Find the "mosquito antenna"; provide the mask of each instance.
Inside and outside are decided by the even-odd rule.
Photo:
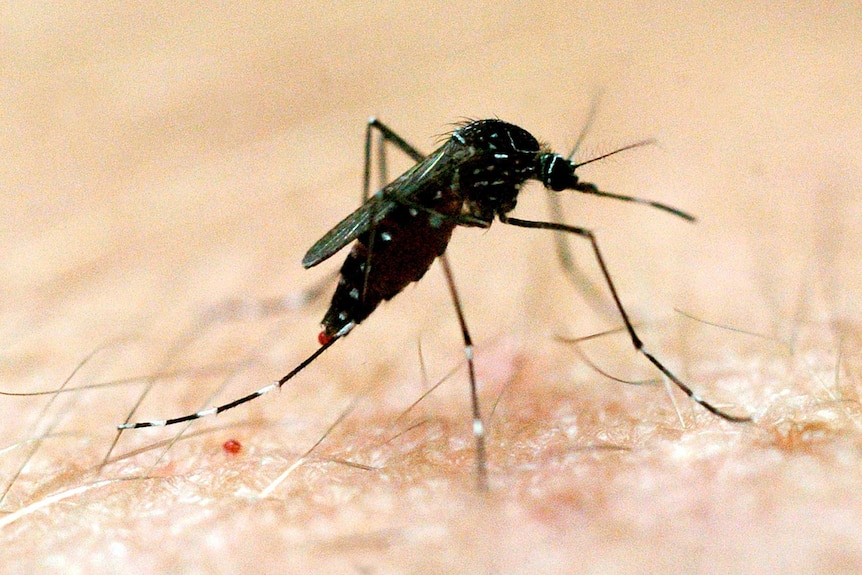
[[[627,145],[610,152],[573,165],[575,169],[580,167],[606,158],[624,151],[643,146],[655,144],[657,140],[650,138]]]

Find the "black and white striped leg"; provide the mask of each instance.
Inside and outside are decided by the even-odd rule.
[[[472,420],[472,429],[475,441],[476,455],[477,482],[481,490],[488,490],[485,436],[485,431],[480,409],[473,356],[473,342],[463,314],[463,309],[450,265],[444,253],[440,258],[461,330],[468,367]],[[380,135],[378,151],[380,186],[385,185],[387,175],[384,146],[387,141],[417,162],[421,161],[426,157],[387,126],[375,118],[371,118],[368,123],[366,135],[365,154],[364,199],[368,199],[370,192],[372,135],[375,130]]]
[[[571,233],[588,239],[591,243],[595,256],[618,311],[624,323],[633,345],[637,351],[643,355],[660,371],[667,377],[693,401],[715,415],[731,422],[748,422],[752,419],[748,416],[742,417],[732,415],[716,407],[698,395],[658,360],[652,353],[647,350],[635,330],[622,304],[601,253],[594,234],[587,229],[557,223],[533,221],[507,217],[505,214],[500,214],[499,218],[502,223],[525,228],[542,229]]]
[[[170,419],[141,422],[127,422],[118,426],[119,430],[152,427],[158,427],[172,425],[219,414],[223,412],[248,402],[279,388],[298,374],[322,354],[338,340],[345,336],[356,325],[350,322],[333,337],[324,343],[313,353],[286,375],[276,382],[266,386],[252,393],[222,405],[210,408],[186,415]]]
[[[168,426],[218,414],[253,400],[282,386],[315,360],[338,340],[345,336],[356,324],[350,323],[343,328],[332,338],[323,342],[319,348],[283,378],[252,393],[225,404],[175,418],[142,422],[126,422],[118,426],[119,430],[149,427]],[[370,196],[373,135],[376,130],[380,135],[379,151],[380,155],[379,175],[381,179],[381,186],[385,185],[386,169],[384,146],[386,142],[390,142],[416,161],[420,161],[424,156],[387,126],[372,117],[368,123],[366,134],[365,153],[365,165],[363,187],[363,201]],[[222,320],[239,319],[276,312],[285,306],[285,302],[273,300],[262,304],[234,301],[212,310],[206,319]],[[308,297],[303,297],[302,302],[318,297],[325,287],[331,282],[331,278],[327,278],[310,290]]]
[[[476,449],[476,458],[477,480],[478,485],[481,490],[487,490],[488,486],[486,457],[485,434],[484,424],[481,415],[475,372],[473,353],[473,342],[463,314],[463,310],[453,277],[452,270],[444,253],[440,258],[446,277],[449,289],[457,315],[463,339],[468,368],[472,416],[472,428]]]

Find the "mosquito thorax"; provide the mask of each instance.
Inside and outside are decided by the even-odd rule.
[[[488,119],[470,122],[454,132],[451,138],[469,151],[459,168],[459,188],[466,202],[466,211],[476,218],[490,223],[498,212],[506,213],[514,209],[521,186],[527,180],[536,177],[536,158],[541,152],[541,146],[534,136],[522,128],[497,119]]]
[[[578,178],[575,173],[576,165],[572,162],[564,157],[554,153],[544,153],[539,156],[538,160],[539,168],[537,176],[545,187],[553,191],[560,191],[574,188],[578,183]]]

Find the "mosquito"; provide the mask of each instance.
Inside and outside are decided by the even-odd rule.
[[[301,261],[304,268],[314,267],[354,243],[342,266],[331,304],[324,316],[316,350],[280,380],[229,403],[173,419],[121,424],[118,429],[166,426],[221,413],[281,387],[372,314],[381,302],[392,299],[411,283],[421,279],[435,260],[440,259],[461,330],[468,371],[473,434],[475,443],[477,479],[481,489],[487,489],[487,467],[484,429],[477,387],[473,355],[473,343],[445,250],[456,226],[489,228],[495,220],[517,227],[563,232],[588,240],[613,301],[635,349],[693,401],[715,415],[731,422],[750,422],[750,417],[731,415],[699,396],[644,346],[622,304],[594,234],[589,229],[553,222],[528,220],[508,216],[515,208],[521,188],[528,180],[537,180],[551,192],[571,191],[647,205],[692,222],[696,218],[668,205],[645,199],[602,191],[595,185],[578,179],[577,168],[649,142],[641,141],[580,163],[555,153],[522,128],[498,119],[470,120],[457,125],[437,151],[425,156],[377,118],[371,118],[366,127],[364,186],[364,203],[313,244]],[[371,148],[376,131],[382,152],[386,142],[397,147],[417,163],[370,196]],[[381,176],[385,179],[385,169],[381,159]]]

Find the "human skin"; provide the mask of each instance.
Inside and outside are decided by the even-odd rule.
[[[222,12],[166,12],[154,6],[80,13],[74,5],[4,16],[2,168],[2,391],[24,393],[107,384],[60,396],[0,397],[3,487],[1,565],[11,572],[527,572],[854,572],[862,567],[858,382],[860,375],[858,191],[862,183],[859,6],[796,6],[792,13],[746,5],[662,10],[631,5],[536,9],[492,4],[461,14],[435,8],[321,6],[300,11],[237,6]],[[550,234],[495,224],[489,232],[458,228],[448,251],[472,331],[488,437],[489,491],[477,491],[461,339],[439,266],[373,315],[280,392],[188,427],[124,432],[114,447],[119,422],[181,415],[246,394],[280,377],[313,351],[328,296],[280,314],[229,313],[228,302],[292,296],[325,279],[343,256],[309,272],[298,265],[306,249],[359,203],[364,120],[374,113],[423,151],[462,117],[498,117],[516,123],[566,155],[596,99],[598,112],[577,156],[584,159],[648,137],[658,143],[580,169],[580,176],[611,192],[648,197],[696,214],[695,226],[643,206],[566,196],[566,222],[594,229],[624,303],[648,347],[699,393],[732,413],[753,415],[753,424],[724,423],[660,383],[636,386],[609,381],[583,359],[624,380],[653,380],[659,376],[619,332],[575,344],[561,341],[617,329],[621,322],[563,277]],[[604,298],[607,293],[584,241],[571,240],[578,262]],[[546,218],[540,185],[524,189],[519,216]],[[459,369],[413,409],[406,409],[458,365]],[[231,438],[242,443],[238,454],[222,447]],[[394,155],[391,175],[410,164]]]

